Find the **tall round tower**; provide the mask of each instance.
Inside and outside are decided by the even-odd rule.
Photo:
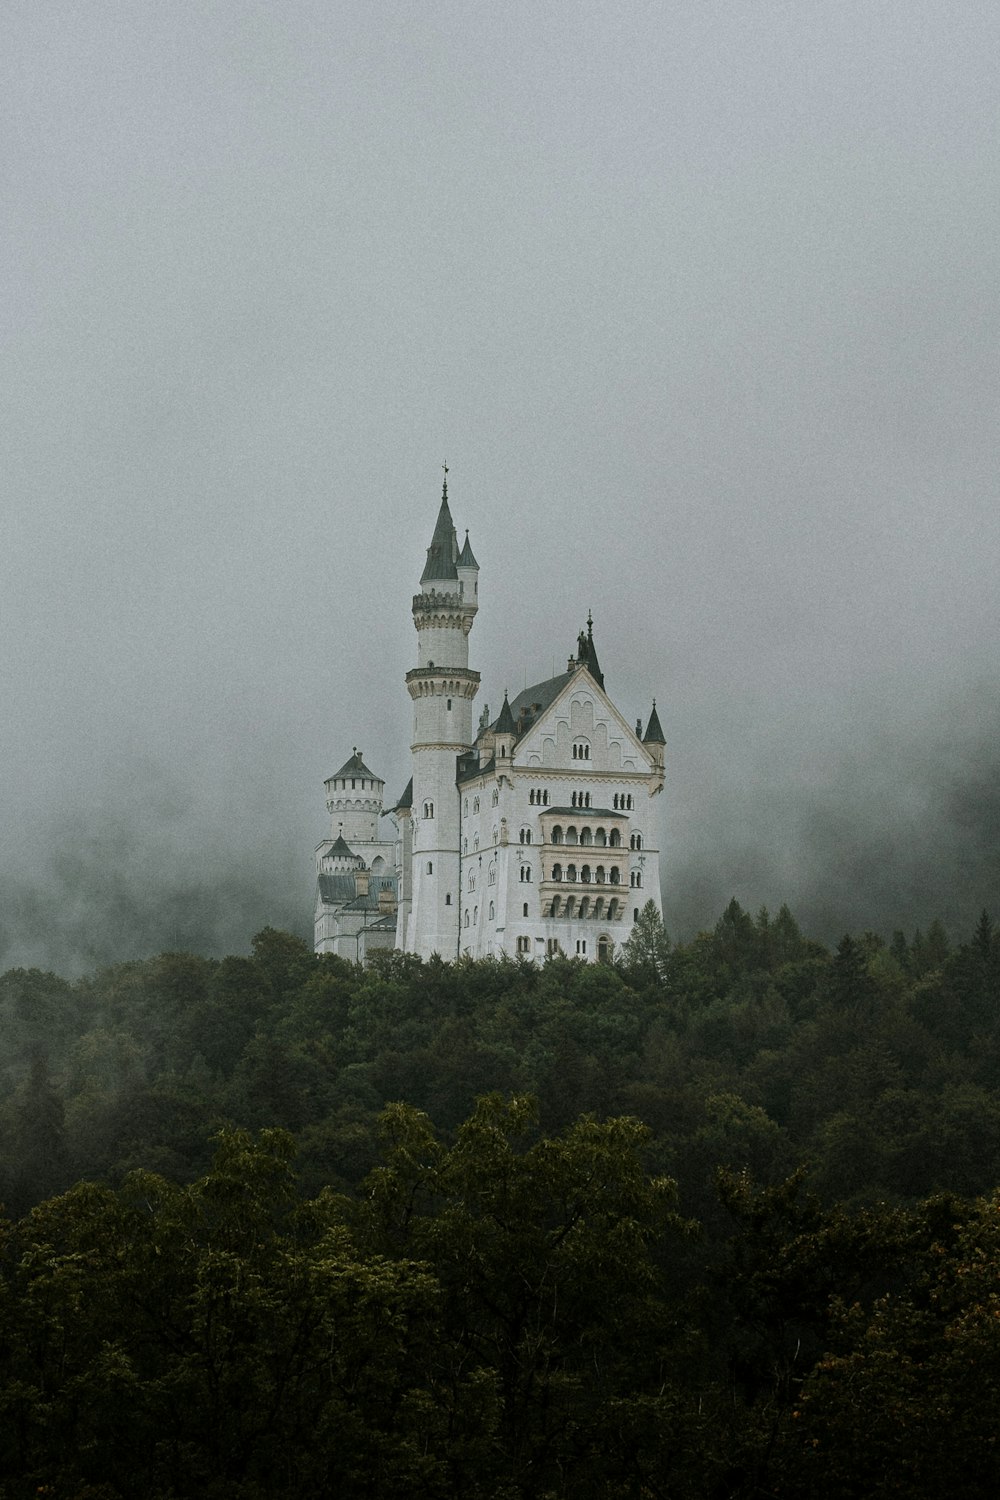
[[[435,951],[450,959],[458,953],[460,896],[460,805],[456,782],[458,756],[472,747],[472,704],[479,687],[480,675],[468,668],[468,639],[478,608],[478,567],[467,537],[460,551],[448,503],[446,469],[441,504],[417,595],[413,599],[413,618],[418,637],[418,665],[406,674],[406,684],[413,702],[412,905],[405,947],[426,957]]]

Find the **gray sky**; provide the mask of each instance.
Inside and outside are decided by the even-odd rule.
[[[1000,7],[971,0],[625,3],[556,0],[147,4],[8,0],[0,56],[3,532],[0,609],[5,668],[0,740],[0,963],[77,964],[181,945],[239,949],[264,921],[310,927],[312,848],[325,831],[322,780],[358,744],[395,793],[405,779],[410,712],[402,675],[416,657],[410,610],[448,459],[452,508],[481,562],[481,609],[471,643],[487,703],[560,667],[590,607],[611,697],[633,719],[656,695],[668,742],[663,871],[667,919],[678,936],[715,919],[728,900],[789,905],[815,931],[925,923],[939,911],[963,937],[985,904],[1000,918],[997,670]]]

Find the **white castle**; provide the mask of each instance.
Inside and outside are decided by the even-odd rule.
[[[661,908],[655,802],[664,785],[664,740],[654,701],[644,734],[639,720],[632,729],[606,695],[589,619],[564,672],[527,689],[504,706],[493,721],[485,709],[473,734],[473,706],[481,676],[469,667],[469,636],[477,614],[479,568],[467,538],[461,550],[447,500],[447,469],[440,509],[412,612],[418,640],[418,664],[405,675],[413,705],[412,778],[388,816],[394,827],[382,835],[384,785],[357,750],[325,784],[332,829],[316,850],[315,950],[362,961],[375,949],[390,948],[447,958],[509,955],[538,960],[559,952],[595,961],[610,959],[649,899]]]

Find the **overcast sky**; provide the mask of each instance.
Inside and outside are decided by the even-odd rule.
[[[632,720],[656,697],[668,744],[662,822],[664,909],[678,937],[714,921],[733,894],[751,908],[785,902],[816,933],[925,924],[938,912],[964,938],[984,904],[1000,918],[997,670],[1000,6],[968,0],[599,0],[283,0],[279,3],[7,0],[0,54],[2,326],[0,845],[0,967],[33,961],[63,968],[177,946],[239,950],[265,921],[310,931],[312,850],[327,828],[321,781],[358,745],[395,794],[406,780],[410,708],[402,677],[416,657],[410,607],[436,514],[444,459],[456,525],[469,528],[482,573],[471,661],[483,674],[480,707],[561,667],[590,608],[610,696]]]

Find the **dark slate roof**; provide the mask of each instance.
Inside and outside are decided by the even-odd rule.
[[[361,752],[355,748],[351,756],[346,763],[327,780],[332,780],[344,778],[361,777],[381,782],[381,778],[377,777],[364,763]]]
[[[458,756],[456,767],[456,783],[460,785],[480,777],[489,775],[496,767],[495,757],[481,764],[475,758]]]
[[[321,873],[318,877],[318,889],[320,898],[326,905],[342,906],[355,899],[356,889],[354,875]]]
[[[650,718],[643,739],[643,743],[665,744],[665,740],[657,713],[655,699],[654,699]]]
[[[568,671],[532,686],[517,695],[510,707],[516,730],[519,737],[525,734],[539,715],[547,709],[571,679],[574,674]]]
[[[440,508],[425,566],[420,579],[421,583],[443,580],[457,580],[456,558],[458,554],[457,537],[447,500],[447,481],[445,480]]]
[[[413,804],[413,779],[411,777],[407,784],[405,789],[399,800],[391,811],[395,812],[412,808]]]
[[[493,727],[494,732],[500,734],[516,734],[516,725],[506,692],[505,691],[504,703],[500,714]]]
[[[342,835],[338,835],[338,837],[331,847],[325,851],[322,857],[347,858],[354,859],[358,864],[363,864],[361,857],[356,855],[344,839]]]
[[[458,559],[458,567],[474,568],[478,569],[479,566],[472,551],[469,539],[469,534],[467,529],[463,547]]]

